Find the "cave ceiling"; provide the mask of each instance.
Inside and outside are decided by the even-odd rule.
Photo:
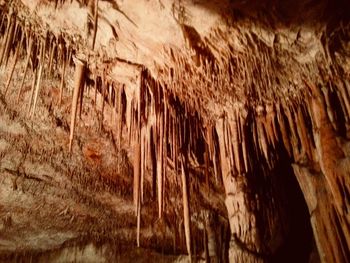
[[[324,57],[328,61],[334,59],[340,64],[348,71],[348,56],[338,56],[347,50],[346,46],[333,44],[329,51],[329,42],[338,42],[332,38],[332,33],[343,29],[337,25],[343,18],[348,20],[348,4],[344,1],[257,1],[141,1],[136,4],[132,1],[98,1],[98,17],[94,52],[91,48],[93,40],[93,22],[94,6],[86,1],[50,1],[22,1],[33,20],[41,23],[43,32],[48,30],[55,35],[68,34],[74,45],[80,46],[78,53],[93,61],[96,56],[103,60],[118,58],[144,66],[151,71],[155,78],[168,85],[170,75],[177,87],[172,87],[197,102],[204,111],[211,115],[221,115],[215,109],[215,104],[231,107],[235,104],[247,101],[257,104],[272,102],[277,98],[296,97],[302,95],[303,85],[300,81],[310,67],[317,67]],[[119,69],[119,77],[124,78],[128,76],[127,70]],[[318,76],[308,76],[314,83]],[[325,68],[326,73],[331,69]]]

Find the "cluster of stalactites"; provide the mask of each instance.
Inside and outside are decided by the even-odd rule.
[[[293,99],[300,99],[300,92],[301,86],[290,82],[286,77],[285,67],[277,67],[281,62],[275,56],[271,56],[272,49],[257,37],[255,42],[247,35],[245,40],[241,39],[236,41],[242,41],[243,49],[238,50],[230,39],[236,39],[236,36],[229,36],[227,32],[223,32],[219,31],[205,39],[209,49],[213,51],[213,55],[204,54],[199,50],[181,50],[174,48],[165,48],[164,53],[170,63],[160,73],[158,77],[159,81],[168,84],[171,90],[175,90],[179,97],[184,101],[188,101],[192,108],[198,109],[210,116],[218,116],[216,109],[209,109],[205,106],[211,102],[224,107],[230,107],[232,102],[249,101],[250,104],[258,105],[259,104],[272,103],[284,97],[293,97]],[[301,71],[303,66],[298,65],[298,71]],[[288,61],[284,63],[292,63]]]
[[[191,254],[191,244],[190,215],[188,181],[188,160],[192,154],[197,155],[201,151],[200,147],[205,144],[207,150],[214,151],[213,146],[207,143],[207,131],[204,127],[201,119],[197,112],[191,109],[184,102],[180,102],[176,96],[152,78],[147,70],[142,70],[139,79],[140,86],[135,90],[134,95],[130,101],[131,106],[125,106],[132,109],[131,113],[125,115],[131,118],[130,132],[135,131],[131,140],[136,142],[135,148],[134,171],[134,200],[137,217],[138,236],[137,240],[139,245],[140,225],[140,212],[144,197],[144,192],[143,188],[147,166],[151,169],[154,188],[152,192],[157,194],[158,212],[159,219],[161,218],[166,207],[165,198],[165,193],[168,186],[165,185],[165,180],[170,168],[174,171],[176,176],[181,175],[183,194],[184,224],[185,228],[186,246],[189,254]],[[208,155],[206,150],[205,161],[209,168],[209,158],[214,154]]]
[[[30,98],[28,102],[28,113],[34,116],[43,78],[49,78],[53,76],[54,72],[58,71],[60,76],[60,90],[59,103],[61,103],[66,81],[65,77],[67,65],[69,65],[74,51],[72,46],[67,42],[65,37],[61,35],[57,36],[48,31],[44,32],[18,16],[16,12],[12,9],[8,10],[3,9],[0,29],[2,37],[1,54],[1,63],[8,69],[10,73],[3,91],[4,95],[6,95],[10,86],[17,63],[22,56],[25,57],[25,67],[23,76],[17,94],[17,101],[21,100],[21,93],[29,70],[31,69],[33,82],[31,87]],[[8,65],[9,59],[13,53],[12,65]]]
[[[348,163],[343,143],[348,139],[348,132],[350,111],[349,104],[349,79],[332,79],[328,83],[316,85],[304,80],[304,100],[294,101],[281,100],[275,104],[271,104],[255,107],[241,107],[226,114],[216,122],[216,128],[221,165],[221,170],[227,197],[226,206],[228,210],[232,235],[238,236],[243,243],[255,245],[255,251],[259,251],[259,246],[261,238],[255,224],[258,211],[252,208],[252,203],[258,203],[265,198],[261,196],[254,197],[254,193],[264,195],[263,191],[252,193],[254,186],[250,178],[258,175],[257,163],[265,167],[267,176],[274,170],[281,158],[287,158],[289,163],[293,165],[298,180],[309,208],[310,214],[318,207],[317,217],[313,224],[319,251],[324,251],[323,259],[327,261],[332,259],[341,262],[348,256],[344,249],[350,245],[349,222],[348,218],[350,205],[349,195],[350,191],[350,181],[345,167]],[[317,190],[316,182],[323,179],[328,198],[321,197]],[[327,245],[324,241],[324,235],[332,236],[334,245]],[[308,178],[311,173],[320,174],[319,179]],[[330,211],[331,219],[323,214],[332,207],[334,213]],[[306,166],[309,170],[308,175],[302,173]]]
[[[89,64],[83,59],[72,55],[77,52],[77,47],[66,41],[64,36],[56,36],[48,31],[44,32],[22,19],[14,12],[3,9],[0,29],[2,37],[1,56],[1,63],[9,67],[10,74],[3,91],[5,95],[10,87],[11,79],[20,58],[25,57],[25,68],[21,83],[17,92],[17,101],[21,99],[22,90],[30,69],[32,73],[32,82],[28,107],[28,114],[34,116],[41,91],[43,78],[50,78],[57,69],[60,77],[60,87],[59,104],[62,103],[64,89],[67,81],[66,73],[74,58],[75,69],[72,103],[69,151],[73,151],[73,143],[77,114],[81,115],[83,104],[84,93],[88,84],[87,78],[92,77],[95,93],[95,102],[98,92],[102,97],[102,124],[105,103],[109,103],[114,110],[117,126],[119,147],[121,148],[123,125],[128,132],[127,139],[129,144],[136,141],[135,153],[135,185],[134,194],[136,210],[140,211],[143,195],[143,185],[146,168],[148,166],[152,167],[157,187],[159,217],[163,215],[164,205],[164,183],[166,175],[168,161],[172,162],[176,171],[182,171],[184,188],[184,200],[186,223],[186,238],[190,241],[189,221],[188,194],[186,189],[187,153],[190,147],[196,148],[197,138],[201,136],[199,116],[195,114],[190,118],[191,113],[172,96],[167,95],[164,88],[152,79],[145,69],[141,68],[139,73],[137,87],[125,86],[109,74],[110,63],[106,64],[102,70],[91,69]],[[12,65],[7,65],[12,54],[13,53]],[[138,227],[140,223],[140,213],[138,213]]]

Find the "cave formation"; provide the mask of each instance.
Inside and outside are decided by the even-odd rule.
[[[350,3],[346,0],[300,1],[248,0],[0,0],[0,262],[339,262],[350,262]]]

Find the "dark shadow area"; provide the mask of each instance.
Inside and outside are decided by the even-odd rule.
[[[256,136],[257,123],[252,119],[253,124],[248,130],[248,145],[250,160],[250,169],[252,173],[247,174],[248,182],[252,201],[258,197],[260,208],[255,211],[256,217],[256,223],[259,235],[262,251],[258,254],[268,262],[278,263],[281,262],[296,262],[300,263],[315,262],[320,262],[312,230],[308,208],[302,191],[299,185],[291,165],[293,161],[289,156],[282,144],[277,144],[274,151],[269,151],[268,162],[261,151],[254,143],[254,136]]]
[[[277,170],[280,177],[278,187],[282,193],[280,194],[287,197],[284,204],[281,208],[286,217],[288,225],[283,244],[276,252],[273,256],[271,262],[301,262],[320,262],[312,230],[308,208],[302,192],[290,164],[286,159],[282,159],[279,163]]]
[[[319,1],[315,0],[228,0],[224,1],[212,0],[195,0],[192,4],[198,5],[212,12],[227,15],[231,18],[233,23],[246,18],[251,18],[260,23],[274,25],[277,21],[285,26],[298,25],[305,25],[317,22],[327,22],[331,20],[350,20],[350,2],[346,0],[323,0]]]

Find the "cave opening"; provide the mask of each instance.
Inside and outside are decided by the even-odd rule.
[[[255,133],[258,130],[266,132],[260,126],[265,120],[252,120],[249,115],[247,120],[251,121],[250,127],[247,129],[248,145],[250,160],[250,172],[246,174],[250,202],[257,203],[254,205],[250,205],[250,210],[253,211],[256,217],[256,226],[261,244],[259,248],[251,249],[257,257],[269,262],[320,262],[310,218],[311,218],[305,194],[299,183],[297,176],[293,168],[293,163],[305,162],[307,157],[303,154],[302,143],[300,140],[295,141],[298,146],[292,151],[298,151],[300,155],[298,160],[291,158],[290,154],[283,143],[278,143],[274,145],[273,151],[266,151],[253,145]],[[286,132],[291,135],[291,127],[287,127]],[[278,130],[276,135],[282,137]],[[265,135],[268,139],[267,133],[260,133]]]
[[[281,246],[277,250],[271,261],[276,262],[320,262],[319,256],[317,250],[310,219],[308,208],[302,191],[297,180],[290,162],[285,156],[278,163],[276,170],[276,174],[279,175],[278,182],[276,183],[277,189],[283,197],[284,200],[281,204],[283,222],[279,223],[284,225],[283,227],[283,232],[284,240]]]

